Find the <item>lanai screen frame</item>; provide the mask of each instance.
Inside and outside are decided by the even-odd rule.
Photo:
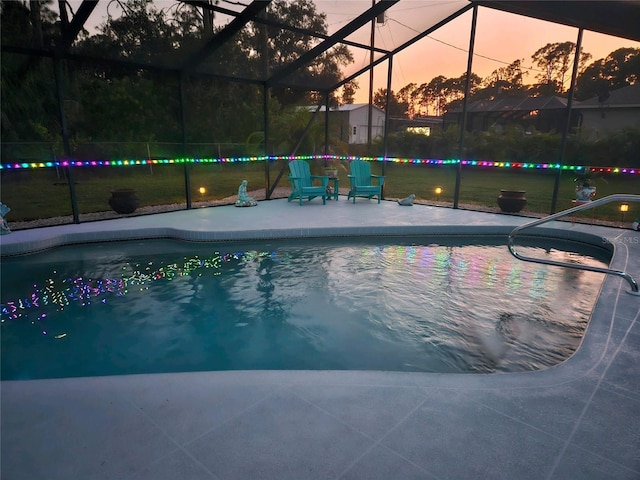
[[[186,145],[184,118],[184,80],[187,75],[261,86],[263,90],[264,144],[265,156],[269,147],[268,91],[275,86],[319,92],[325,100],[325,126],[328,125],[329,97],[333,91],[384,62],[388,61],[387,92],[387,108],[389,101],[394,56],[423,38],[466,12],[472,10],[465,91],[458,144],[459,159],[454,196],[453,208],[458,208],[463,148],[469,88],[468,80],[472,71],[477,13],[480,6],[578,28],[576,56],[580,50],[584,29],[640,42],[640,2],[633,0],[611,0],[603,1],[469,0],[467,4],[392,50],[388,50],[351,41],[345,37],[370,23],[401,0],[372,0],[372,6],[331,35],[323,35],[260,17],[272,0],[254,0],[239,12],[201,0],[179,0],[180,2],[229,16],[233,18],[228,24],[215,34],[197,52],[192,52],[177,65],[169,66],[79,55],[70,52],[71,47],[100,0],[84,0],[71,20],[68,19],[63,0],[59,0],[60,7],[61,37],[54,46],[46,48],[30,48],[22,46],[2,45],[2,52],[53,58],[64,156],[71,157],[71,152],[63,101],[64,89],[61,62],[65,60],[110,64],[173,73],[179,77],[180,119],[184,149]],[[262,79],[210,73],[196,72],[197,66],[241,30],[249,21],[314,37],[323,40],[295,60]],[[312,88],[286,82],[288,76],[310,63],[337,43],[341,43],[375,52],[381,56],[364,67],[331,86]],[[564,129],[558,163],[562,165],[577,74],[577,61],[574,61],[566,111],[567,122]],[[284,171],[280,170],[272,185],[270,179],[269,162],[265,162],[265,185],[266,199],[270,198]],[[74,223],[80,223],[71,168],[67,166]],[[184,167],[187,210],[191,208],[189,167],[186,163]],[[555,212],[561,169],[558,168],[550,213]],[[383,143],[383,156],[387,157],[388,111],[386,107]],[[325,154],[328,147],[328,129],[325,127]],[[318,107],[310,122],[316,117]]]

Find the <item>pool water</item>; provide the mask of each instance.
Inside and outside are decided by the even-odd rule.
[[[212,370],[265,369],[333,369],[479,373],[528,371],[550,367],[570,357],[580,343],[603,279],[600,274],[518,261],[509,254],[503,240],[494,237],[458,238],[386,238],[376,239],[328,239],[264,242],[249,244],[208,244],[158,240],[67,246],[36,254],[2,259],[1,323],[2,380]],[[607,250],[567,242],[554,250],[531,245],[519,248],[524,254],[605,267],[611,256]]]

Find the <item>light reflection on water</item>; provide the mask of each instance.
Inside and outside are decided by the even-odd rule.
[[[2,262],[2,379],[35,378],[175,371],[243,369],[355,369],[442,372],[490,372],[523,371],[550,367],[568,358],[578,347],[603,278],[600,274],[522,262],[510,256],[504,245],[453,245],[440,240],[435,244],[384,239],[384,244],[362,241],[274,242],[270,245],[208,245],[161,241],[67,247]],[[521,247],[525,255],[604,266],[602,251],[589,252],[598,258],[571,251]]]

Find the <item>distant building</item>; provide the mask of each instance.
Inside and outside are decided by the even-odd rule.
[[[563,131],[565,124],[565,116],[567,100],[557,96],[542,96],[538,97],[505,97],[492,100],[481,100],[470,103],[467,110],[467,131],[485,131],[493,128],[498,129],[517,124],[526,130],[535,130],[544,132],[555,131]],[[444,114],[446,124],[459,123],[462,113],[462,109],[456,109]],[[580,121],[578,112],[572,111],[571,125],[576,128]]]
[[[351,144],[365,144],[368,140],[368,126],[369,104],[348,104],[339,106],[336,112],[338,116],[340,124],[341,140]],[[385,112],[376,106],[372,106],[371,139],[384,136]]]
[[[412,118],[402,117],[390,117],[389,122],[389,131],[392,132],[404,131],[429,136],[434,129],[438,129],[443,127],[443,116],[425,116],[423,117],[416,117]]]
[[[582,116],[581,123],[582,135],[594,139],[626,127],[640,128],[640,83],[608,92],[604,95],[580,102],[576,108]]]
[[[483,131],[493,128],[499,129],[511,125],[518,125],[527,130],[534,130],[544,132],[561,132],[565,129],[567,99],[557,96],[542,96],[538,97],[505,97],[492,100],[481,100],[470,103],[467,112],[467,131]],[[611,91],[606,95],[580,102],[573,100],[570,127],[570,133],[578,133],[588,138],[596,138],[626,127],[640,128],[640,85],[638,84]],[[462,113],[461,108],[445,113],[444,125],[459,123]]]
[[[365,144],[368,140],[368,126],[369,104],[348,104],[337,107],[331,107],[329,110],[329,121],[331,125],[336,125],[339,130],[339,139],[344,142],[351,144]],[[376,138],[384,136],[385,112],[376,106],[372,106],[372,121],[371,136],[372,140]],[[309,106],[303,108],[311,111],[315,111],[317,107]],[[326,111],[323,105],[319,110],[322,112]]]

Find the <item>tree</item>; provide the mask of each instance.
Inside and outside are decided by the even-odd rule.
[[[416,91],[417,87],[416,83],[410,83],[398,91],[397,95],[398,101],[407,106],[406,107],[405,113],[410,119],[417,115],[418,111]]]
[[[167,21],[173,26],[179,37],[184,38],[196,37],[197,38],[210,38],[215,31],[213,22],[214,16],[214,12],[202,6],[202,11],[199,6],[194,6],[182,3],[180,4],[176,3],[172,14],[167,16]],[[207,0],[203,3],[211,3],[211,0]]]
[[[352,80],[343,85],[342,88],[341,95],[339,95],[337,104],[343,105],[346,104],[353,104],[356,91],[358,90],[359,86],[358,81]]]
[[[2,53],[1,82],[2,106],[1,113],[3,142],[12,141],[46,141],[59,135],[60,131],[55,84],[52,77],[53,72],[51,60],[6,53]],[[22,47],[45,45],[52,43],[55,36],[55,14],[49,10],[46,4],[37,4],[37,11],[31,12],[26,2],[2,1],[0,5],[1,9],[1,42],[4,47],[8,45]],[[39,32],[33,35],[34,27]],[[34,21],[38,26],[31,27]]]
[[[609,91],[635,84],[640,80],[640,49],[630,48],[621,48],[610,53],[607,57],[595,61],[587,67],[584,70],[577,80],[576,91],[576,99],[583,100],[596,96],[603,98],[607,95]]]
[[[324,146],[324,121],[314,121],[307,130],[312,113],[305,109],[290,106],[284,108],[277,114],[273,116],[273,121],[271,125],[271,148],[273,153],[278,154],[292,154],[296,145],[301,141],[298,149],[294,152],[300,154],[317,154],[322,153]]]
[[[101,54],[111,56],[116,55],[120,58],[147,64],[160,62],[163,57],[169,56],[177,50],[174,41],[174,27],[168,22],[164,11],[158,10],[146,0],[128,0],[124,5],[124,14],[118,18],[108,17],[107,21],[99,27],[100,34],[87,38],[80,46],[82,50],[98,49]]]
[[[487,77],[482,82],[483,88],[478,90],[473,99],[487,99],[492,100],[499,96],[506,96],[520,94],[526,90],[523,83],[524,79],[528,72],[523,72],[522,67],[522,60],[518,59],[505,67],[501,67],[495,70]]]
[[[389,115],[394,116],[404,116],[407,108],[407,105],[400,102],[392,90],[389,97]],[[387,89],[383,88],[379,88],[374,94],[373,100],[373,104],[379,108],[386,111]]]
[[[242,47],[246,57],[251,61],[250,70],[262,78],[267,78],[300,57],[320,42],[318,37],[269,26],[265,28],[251,24],[247,26],[241,39]],[[342,76],[341,68],[353,62],[353,56],[346,45],[339,44],[318,56],[307,65],[298,69],[286,78],[288,83],[298,84],[302,87],[318,84],[323,88],[328,88],[338,83]],[[265,11],[266,19],[325,35],[328,31],[326,14],[318,12],[312,0],[274,0]],[[315,96],[308,94],[304,89],[276,88],[273,93],[283,105],[287,105],[312,101]],[[264,73],[265,65],[268,65],[269,71]]]
[[[535,52],[531,57],[534,62],[543,72],[538,75],[539,85],[547,85],[547,90],[543,87],[538,91],[551,91],[555,93],[561,93],[565,91],[564,83],[568,80],[567,73],[571,67],[576,46],[573,42],[565,42],[557,43],[549,43]],[[581,52],[579,62],[579,66],[583,66],[591,57],[590,53]]]
[[[442,84],[442,94],[445,100],[445,104],[443,108],[445,111],[460,107],[465,94],[466,80],[467,76],[466,72],[459,77],[446,79]],[[475,95],[482,81],[481,77],[472,73],[470,77],[469,94],[470,98]]]
[[[217,81],[205,77],[185,75],[181,79],[174,73],[163,73],[152,69],[140,68],[137,64],[179,66],[208,41],[207,26],[197,9],[189,7],[159,10],[151,3],[144,0],[128,0],[119,4],[123,12],[120,17],[109,17],[99,28],[99,33],[79,40],[74,48],[90,56],[131,60],[132,66],[103,62],[70,64],[71,75],[67,95],[78,107],[68,113],[70,132],[80,141],[146,141],[182,142],[182,132],[180,117],[180,81],[183,84],[186,142],[240,142],[263,121],[256,105],[261,105],[261,93],[256,86]],[[203,70],[241,72],[246,59],[238,42],[231,41],[224,44],[215,54],[205,58],[197,66]]]
[[[441,115],[443,111],[446,101],[444,93],[444,84],[447,78],[441,75],[433,78],[429,83],[422,83],[416,90],[415,95],[420,115],[429,115],[430,107],[432,107],[434,111],[434,115]]]

